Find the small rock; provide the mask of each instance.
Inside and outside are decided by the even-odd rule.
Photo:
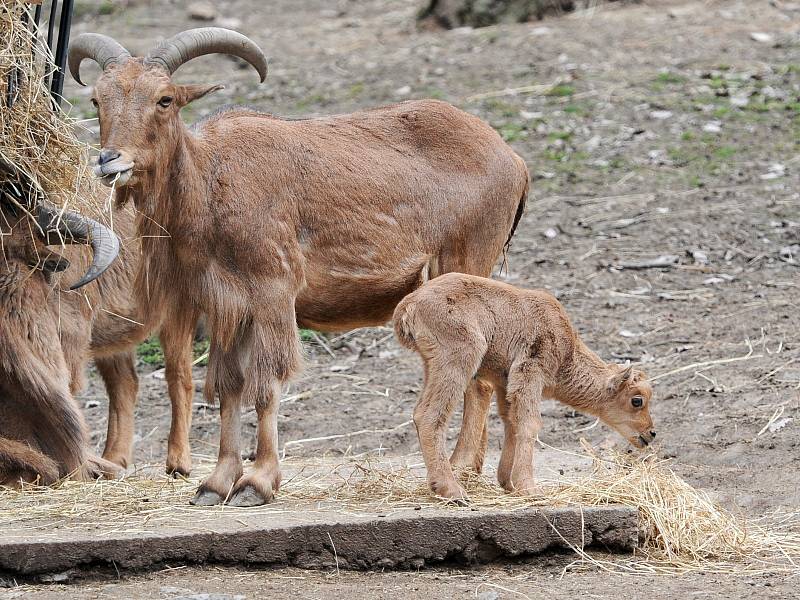
[[[552,33],[552,29],[548,27],[544,26],[538,26],[540,27],[535,27],[530,31],[530,35],[535,36],[541,36],[548,35]]]
[[[188,14],[191,19],[201,21],[212,21],[216,19],[218,15],[217,10],[211,2],[206,2],[194,2],[187,7]]]
[[[95,400],[87,400],[84,405],[86,409],[90,409],[98,407],[100,405],[99,401]]]
[[[542,112],[532,112],[521,110],[519,114],[521,118],[528,120],[538,119],[542,118],[543,114]]]
[[[477,600],[498,600],[499,596],[498,592],[494,590],[486,590],[477,594]]]
[[[713,121],[705,124],[702,128],[703,131],[709,133],[721,133],[721,123],[718,121]]]
[[[776,432],[783,428],[792,422],[792,417],[784,417],[773,422],[768,426],[768,430],[772,433]]]
[[[557,237],[558,235],[558,231],[554,228],[547,228],[543,233],[544,237],[548,238],[549,239],[553,239]]]
[[[785,166],[782,164],[777,163],[770,165],[768,172],[759,176],[763,180],[770,180],[779,178],[785,176]]]
[[[621,337],[632,338],[638,337],[642,335],[643,334],[624,329],[619,330],[619,334]]]
[[[328,369],[332,372],[344,372],[350,370],[352,367],[352,365],[333,365]]]
[[[670,110],[657,110],[650,113],[650,118],[658,120],[665,120],[671,118],[673,114]]]
[[[729,100],[731,105],[737,107],[746,107],[749,103],[749,95],[732,95]]]
[[[401,87],[396,89],[394,93],[399,96],[406,96],[410,94],[411,92],[411,87],[407,85]]]
[[[773,37],[771,34],[763,32],[750,32],[750,38],[756,42],[768,44],[773,42]]]
[[[656,210],[659,214],[667,214],[670,212],[670,208],[668,207],[657,207]]]
[[[709,260],[708,261],[708,256],[704,251],[700,250],[691,250],[690,254],[696,264],[704,265],[708,264]]]
[[[590,153],[595,151],[600,145],[602,140],[601,137],[596,135],[591,138],[585,143],[585,147],[586,151]]]

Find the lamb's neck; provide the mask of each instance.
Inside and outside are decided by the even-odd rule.
[[[558,381],[554,395],[556,399],[577,409],[590,412],[594,412],[592,408],[606,401],[609,397],[608,382],[612,372],[608,364],[578,340],[573,351],[571,359],[565,362],[559,373]]]

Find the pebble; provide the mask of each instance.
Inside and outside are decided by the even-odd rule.
[[[212,21],[216,19],[218,15],[216,8],[211,2],[194,2],[187,7],[188,14],[191,19],[201,21]]]
[[[709,133],[721,133],[721,123],[718,121],[713,121],[708,123],[703,126],[702,131]]]
[[[750,38],[755,41],[761,43],[772,43],[774,38],[771,34],[762,32],[750,32]]]
[[[544,237],[545,237],[549,239],[553,239],[557,237],[558,235],[558,231],[554,228],[547,228],[543,233]]]
[[[671,118],[673,114],[671,111],[665,110],[658,110],[650,112],[650,117],[657,120],[665,120]]]
[[[394,93],[399,96],[405,96],[410,94],[411,92],[411,87],[407,85],[401,87],[396,89]]]

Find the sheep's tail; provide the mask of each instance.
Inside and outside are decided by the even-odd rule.
[[[508,237],[503,248],[504,255],[508,250],[518,225],[524,213],[525,208],[530,186],[530,179],[526,168],[525,173],[526,179],[523,191],[518,203],[515,215]]]

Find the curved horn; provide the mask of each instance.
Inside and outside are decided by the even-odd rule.
[[[145,64],[157,65],[165,69],[171,74],[177,70],[185,62],[203,55],[217,53],[233,55],[243,59],[256,69],[262,83],[267,77],[267,59],[258,46],[251,40],[242,34],[228,29],[213,27],[205,27],[183,31],[163,41],[145,56]]]
[[[96,279],[106,271],[118,256],[120,248],[120,241],[114,232],[97,221],[71,211],[61,211],[45,205],[40,205],[37,218],[38,223],[45,235],[45,242],[49,245],[73,243],[88,243],[92,246],[93,256],[92,263],[87,271],[79,281],[70,287],[71,291],[77,289]]]
[[[125,62],[131,55],[123,46],[108,36],[94,33],[83,33],[70,42],[69,47],[68,63],[71,75],[80,85],[85,85],[80,78],[80,66],[83,60],[88,58],[97,62],[103,71],[112,64],[119,64]]]

